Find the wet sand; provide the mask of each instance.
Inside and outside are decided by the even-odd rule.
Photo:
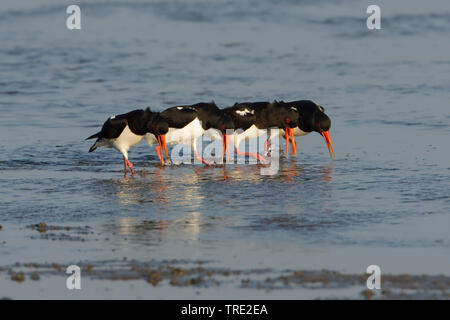
[[[125,255],[121,259],[103,260],[98,259],[80,261],[64,258],[65,263],[48,261],[43,263],[44,252],[40,260],[0,265],[0,285],[4,299],[28,298],[51,299],[59,298],[68,299],[86,299],[98,297],[106,298],[151,299],[185,298],[194,299],[231,299],[251,297],[257,299],[449,299],[450,275],[402,274],[382,274],[381,290],[368,290],[366,284],[369,274],[341,272],[327,269],[314,270],[281,268],[277,267],[266,268],[260,267],[248,268],[226,267],[218,261],[189,259],[151,259],[147,260],[131,258]],[[92,226],[68,225],[62,226],[42,223],[8,231],[16,234],[9,239],[19,239],[22,244],[32,241],[37,249],[41,243],[52,242],[58,247],[64,247],[66,242],[82,243],[83,251],[95,251],[96,245],[105,235]],[[81,271],[81,290],[69,290],[65,287],[67,276],[66,270],[69,265],[77,265]],[[16,245],[15,240],[2,242],[2,247]]]

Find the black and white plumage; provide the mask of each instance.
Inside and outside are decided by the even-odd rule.
[[[325,114],[325,109],[321,106],[310,100],[300,100],[296,101],[286,102],[288,105],[296,108],[298,112],[299,117],[298,122],[298,126],[294,128],[294,136],[303,136],[308,134],[312,132],[317,132],[323,136],[327,144],[328,149],[331,157],[334,157],[335,153],[329,136],[329,132],[331,125],[331,120],[327,114]]]
[[[89,137],[85,140],[97,138],[97,139],[88,152],[92,152],[99,147],[113,148],[117,150],[123,155],[125,173],[128,167],[134,175],[134,169],[132,164],[128,159],[128,152],[132,146],[138,144],[147,134],[151,134],[158,136],[165,134],[168,129],[168,125],[157,112],[153,112],[148,108],[145,110],[134,110],[124,114],[112,116],[105,121],[100,131]]]
[[[283,129],[287,132],[291,133],[293,129],[298,125],[298,110],[282,102],[275,101],[273,102],[257,102],[235,103],[234,107],[224,108],[224,112],[232,118],[236,129],[242,129],[243,132],[235,136],[235,153],[254,157],[260,161],[264,161],[263,157],[256,153],[246,153],[240,152],[238,148],[241,141],[247,138],[256,138],[264,134],[270,129],[270,137],[274,137],[279,134],[279,129]],[[295,141],[293,143],[295,148]]]
[[[211,129],[215,129],[220,132],[223,138],[223,152],[227,148],[228,138],[225,131],[229,129],[234,129],[234,124],[230,117],[223,113],[214,102],[209,103],[199,103],[191,105],[184,105],[171,107],[161,112],[161,116],[168,122],[168,131],[166,135],[166,143],[171,144],[184,143],[189,142],[194,152],[194,156],[203,163],[209,165],[210,163],[205,160],[198,154],[196,146],[196,139],[201,136],[207,131]]]

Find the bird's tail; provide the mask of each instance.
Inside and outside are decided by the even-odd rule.
[[[93,135],[85,139],[86,140],[97,138],[99,138],[101,132],[98,132]]]
[[[90,147],[89,152],[91,152],[95,151],[98,147],[97,142],[99,141],[97,141]]]
[[[98,132],[93,135],[85,139],[86,140],[97,138],[96,142],[93,144],[89,150],[89,152],[91,152],[95,151],[98,147],[98,145],[97,144],[100,139],[100,133],[102,132]]]

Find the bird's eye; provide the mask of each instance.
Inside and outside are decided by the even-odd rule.
[[[285,120],[285,121],[288,125],[291,121],[290,118],[287,117]]]

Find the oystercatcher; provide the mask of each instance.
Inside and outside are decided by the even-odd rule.
[[[297,127],[299,118],[297,108],[291,107],[286,103],[274,101],[275,102],[236,103],[231,107],[224,109],[224,112],[230,116],[233,120],[235,128],[245,130],[240,134],[235,137],[235,153],[240,155],[251,156],[255,158],[259,161],[266,161],[260,154],[251,152],[241,152],[238,147],[241,141],[247,138],[255,138],[260,136],[267,132],[267,129],[273,128],[284,129],[286,136],[286,157],[288,157],[289,141],[289,137],[292,137],[293,150],[296,150],[295,140],[293,138],[293,128]],[[279,130],[271,130],[270,138],[279,134]]]
[[[164,135],[168,130],[168,124],[161,117],[158,112],[153,112],[148,108],[145,110],[134,110],[124,114],[113,116],[106,120],[101,130],[85,140],[97,138],[96,141],[89,150],[90,153],[100,147],[114,148],[122,153],[124,162],[124,171],[127,172],[128,167],[133,175],[135,172],[132,164],[128,159],[128,152],[131,147],[139,143],[144,137],[148,133],[155,135],[160,143],[160,148],[164,140]]]
[[[325,109],[321,106],[310,100],[298,100],[300,101],[285,102],[290,106],[295,107],[298,111],[299,118],[298,121],[298,126],[294,128],[294,136],[301,136],[306,135],[314,131],[322,135],[327,145],[331,158],[333,158],[335,155],[332,143],[329,134],[329,130],[331,126],[331,121],[329,117],[325,114]]]
[[[166,144],[173,144],[182,143],[189,139],[196,159],[207,165],[211,164],[204,159],[198,154],[196,146],[196,139],[204,134],[208,129],[216,129],[220,131],[222,135],[223,146],[222,153],[222,159],[227,149],[229,154],[229,136],[226,131],[228,129],[234,130],[234,124],[231,118],[222,112],[214,102],[206,103],[196,103],[198,104],[174,106],[165,110],[160,113],[163,118],[167,121],[169,127],[165,139]],[[151,140],[147,141],[151,144]]]

